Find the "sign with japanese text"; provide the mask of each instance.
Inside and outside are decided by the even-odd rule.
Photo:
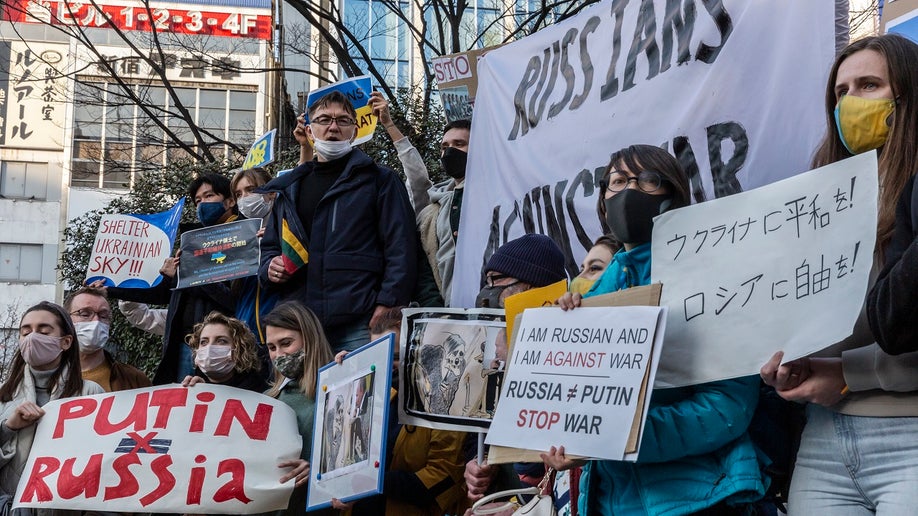
[[[14,41],[0,43],[0,55],[9,57],[0,67],[0,76],[5,76],[1,82],[6,85],[0,92],[0,145],[23,149],[41,149],[58,150],[63,148],[65,111],[68,98],[67,87],[68,45]]]
[[[183,288],[257,275],[260,261],[260,249],[258,239],[256,235],[261,226],[261,219],[247,219],[208,227],[183,233],[180,238],[181,255],[178,270],[177,288]]]
[[[295,481],[280,484],[279,479],[287,470],[277,468],[281,462],[300,458],[301,441],[294,411],[283,402],[249,391],[221,385],[199,384],[189,388],[174,385],[55,400],[43,406],[45,413],[34,430],[34,439],[12,507],[148,513],[250,514],[286,508]]]
[[[776,351],[783,350],[787,361],[807,355],[849,336],[865,299],[876,236],[878,183],[876,152],[868,152],[798,176],[729,197],[668,212],[655,219],[652,248],[652,281],[663,283],[661,305],[668,306],[667,343],[658,374],[658,387],[687,385],[754,374]]]
[[[242,170],[266,166],[274,161],[274,142],[277,129],[273,129],[262,136],[255,141],[249,150],[242,166]]]
[[[196,4],[192,2],[144,2],[140,0],[113,0],[101,2],[88,2],[76,0],[10,0],[0,10],[1,18],[14,22],[39,23],[58,26],[77,26],[85,28],[117,28],[122,30],[230,37],[253,38],[267,40],[271,38],[271,15],[270,4],[264,8],[219,6],[215,4]]]
[[[345,95],[353,105],[357,115],[357,134],[353,144],[358,145],[371,140],[377,124],[377,119],[372,113],[372,109],[368,103],[370,94],[372,90],[370,77],[365,75],[347,79],[327,86],[310,91],[307,97],[307,113],[313,104],[324,96],[333,91],[338,91]]]
[[[185,200],[183,196],[171,209],[156,214],[107,214],[102,216],[93,246],[87,271],[87,284],[96,280],[104,280],[106,286],[113,286],[131,288],[147,288],[158,284],[163,280],[159,272],[165,259],[171,256]]]
[[[634,425],[635,418],[645,418],[651,397],[641,394],[653,385],[654,372],[658,364],[666,319],[663,307],[628,307],[580,308],[566,312],[556,307],[528,309],[523,314],[513,347],[499,402],[486,439],[488,444],[547,451],[553,446],[563,445],[568,455],[614,460],[637,460],[637,453],[629,453],[628,444],[634,430],[644,425]],[[521,443],[520,434],[526,434],[525,443]]]
[[[478,84],[468,160],[468,166],[450,306],[472,307],[488,259],[501,245],[529,232],[549,235],[564,252],[567,275],[574,277],[586,252],[603,232],[596,209],[599,185],[613,152],[634,144],[660,145],[678,158],[689,176],[693,202],[733,195],[808,170],[810,158],[825,129],[824,100],[825,82],[834,54],[834,0],[725,0],[719,1],[607,0],[585,8],[578,14],[488,53],[478,61]]]

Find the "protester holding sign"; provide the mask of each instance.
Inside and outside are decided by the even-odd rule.
[[[236,300],[236,317],[244,322],[255,335],[259,357],[265,366],[269,365],[262,326],[260,322],[261,317],[270,312],[277,302],[278,296],[261,288],[256,275],[232,281],[230,289]],[[262,219],[262,227],[256,235],[263,238],[266,222],[270,216],[276,195],[255,193],[256,189],[260,188],[272,179],[270,175],[265,169],[256,168],[237,171],[231,181],[231,189],[241,214],[249,219],[258,218]],[[269,367],[264,367],[263,372],[268,373]]]
[[[8,377],[0,388],[0,512],[7,513],[21,477],[31,448],[35,430],[35,423],[45,414],[41,407],[50,400],[84,395],[97,394],[104,392],[97,383],[82,380],[77,335],[74,325],[67,313],[61,306],[47,302],[42,302],[27,309],[20,322],[19,331],[19,347],[13,358]]]
[[[275,378],[271,389],[265,393],[286,403],[294,409],[303,443],[300,460],[296,470],[303,475],[302,484],[299,479],[286,511],[279,512],[275,516],[302,514],[306,504],[306,483],[309,469],[308,459],[312,449],[316,403],[316,385],[319,368],[333,360],[333,355],[319,320],[312,311],[295,300],[277,305],[264,319],[267,348],[275,369]],[[338,514],[333,509],[312,511],[310,514]]]
[[[417,242],[410,205],[403,185],[392,171],[380,166],[353,145],[357,132],[356,112],[348,97],[333,90],[310,105],[308,131],[314,142],[317,158],[272,181],[258,191],[262,193],[277,192],[278,196],[262,244],[262,260],[259,276],[262,286],[278,293],[282,298],[300,300],[317,314],[334,349],[355,349],[367,342],[369,326],[389,307],[408,303],[416,283]]]
[[[210,313],[202,322],[195,325],[194,332],[188,336],[188,345],[194,354],[195,372],[204,376],[208,383],[220,384],[261,393],[267,389],[268,385],[260,371],[262,364],[257,352],[254,334],[238,319],[230,317],[215,311]],[[183,381],[183,385],[193,385],[196,377],[188,376]]]
[[[714,514],[741,514],[741,505],[758,501],[765,493],[765,482],[757,452],[747,432],[758,397],[758,378],[748,377],[680,388],[654,390],[636,464],[613,461],[590,461],[584,466],[580,482],[579,513],[584,516],[596,514],[650,514],[666,512],[686,514],[707,510]],[[658,146],[635,145],[615,152],[600,185],[601,212],[614,238],[623,244],[604,273],[585,296],[599,295],[649,283],[653,217],[663,212],[690,204],[688,178],[678,161]],[[566,459],[563,447],[542,457],[556,469],[566,469],[580,463]],[[568,293],[558,301],[566,311],[580,306],[581,295]]]
[[[814,168],[879,148],[879,179],[881,185],[878,210],[877,241],[872,277],[885,256],[888,264],[894,264],[883,271],[868,300],[868,311],[860,314],[851,336],[814,355],[780,365],[783,357],[780,352],[761,370],[763,379],[787,399],[809,403],[789,493],[789,514],[854,513],[911,513],[918,502],[918,452],[911,444],[918,430],[918,377],[915,373],[918,352],[895,357],[883,353],[868,331],[868,314],[880,344],[894,332],[914,325],[915,282],[909,282],[915,262],[904,261],[913,238],[908,208],[912,203],[910,185],[918,167],[918,45],[897,35],[864,38],[848,46],[837,56],[828,78],[825,101],[826,132],[814,159]],[[903,311],[890,318],[895,308]],[[895,211],[900,196],[899,213]]]
[[[105,288],[101,281],[93,282],[90,286],[102,288],[109,298],[151,304],[168,304],[162,356],[153,379],[155,385],[180,382],[194,370],[190,349],[185,344],[185,336],[192,332],[194,325],[204,319],[207,314],[215,310],[231,315],[235,312],[235,304],[228,285],[224,282],[207,284],[181,289],[173,289],[176,284],[176,270],[180,258],[176,256],[167,260],[161,272],[166,279],[154,287],[145,289],[111,287]],[[189,186],[188,195],[195,203],[198,219],[205,227],[237,220],[236,204],[231,192],[229,179],[219,174],[206,174],[193,180]]]

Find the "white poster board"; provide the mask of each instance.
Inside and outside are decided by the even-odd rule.
[[[665,309],[658,307],[583,307],[569,312],[554,307],[524,310],[498,405],[486,440],[488,444],[547,451],[552,446],[563,445],[568,455],[614,460],[637,460],[637,453],[628,453],[627,446],[636,417],[640,417],[641,432],[650,402],[655,370],[658,364],[665,326]],[[648,395],[640,396],[643,388]]]
[[[13,507],[121,512],[248,514],[286,508],[295,480],[280,485],[279,478],[288,471],[277,468],[279,462],[300,458],[301,442],[294,412],[287,404],[257,393],[226,386],[202,384],[189,388],[172,385],[51,401],[42,407],[46,413],[38,422],[30,455],[17,489]]]
[[[400,350],[398,407],[400,423],[434,429],[467,432],[485,432],[490,425],[502,382],[508,352],[504,310],[490,309],[419,308],[403,310]]]
[[[347,502],[382,492],[388,426],[392,364],[394,349],[394,335],[390,333],[348,354],[341,364],[331,363],[321,368],[317,380],[317,399],[310,467],[310,475],[307,505],[308,510],[331,506],[332,498]]]
[[[825,130],[824,99],[825,81],[834,56],[834,2],[830,0],[729,0],[706,2],[645,1],[605,1],[584,9],[581,13],[486,54],[478,63],[479,84],[471,137],[450,307],[473,307],[484,265],[499,246],[528,232],[552,236],[565,254],[567,271],[573,278],[593,240],[603,234],[596,212],[598,184],[612,152],[633,144],[662,145],[679,158],[689,175],[694,202],[721,197],[767,184],[807,170],[812,153]],[[693,8],[693,19],[684,9]]]
[[[786,361],[807,355],[849,336],[865,298],[876,235],[878,185],[876,152],[869,152],[755,190],[669,212],[655,219],[652,249],[652,281],[664,283],[661,305],[669,307],[666,347],[657,377],[657,387],[687,385],[753,374],[777,351],[784,350]]]

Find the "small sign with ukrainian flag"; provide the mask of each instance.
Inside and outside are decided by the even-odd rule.
[[[351,78],[311,91],[307,98],[307,112],[314,102],[333,91],[339,91],[349,99],[356,112],[357,134],[353,144],[358,145],[371,140],[377,124],[377,119],[372,113],[372,109],[368,102],[372,91],[371,78],[366,75]]]
[[[255,141],[247,153],[242,169],[248,169],[266,166],[274,161],[274,142],[277,129],[272,129]]]

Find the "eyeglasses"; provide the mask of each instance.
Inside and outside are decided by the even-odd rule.
[[[82,320],[87,321],[92,320],[95,316],[101,322],[109,322],[111,319],[111,313],[109,312],[94,311],[94,310],[87,308],[83,308],[69,313],[75,318],[78,318]]]
[[[333,117],[329,116],[319,116],[311,122],[323,126],[330,126],[334,121],[340,127],[349,127],[355,125],[356,121],[352,118],[348,116]]]
[[[495,282],[505,279],[512,277],[510,276],[499,274],[494,274],[486,277],[486,287],[492,288],[496,287]],[[499,286],[504,288],[515,285],[521,281],[518,279],[510,283]]]
[[[624,172],[615,170],[609,173],[600,184],[606,190],[613,193],[621,192],[629,186],[630,182],[635,181],[639,189],[646,193],[652,193],[658,190],[662,186],[665,181],[660,173],[646,170],[641,172],[636,176],[631,176]]]

